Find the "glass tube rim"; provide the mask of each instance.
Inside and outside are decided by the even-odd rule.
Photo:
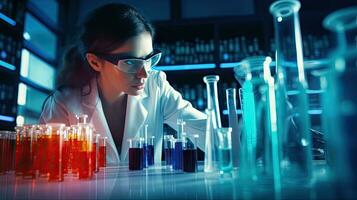
[[[206,83],[210,82],[214,82],[219,81],[219,76],[217,75],[208,75],[203,77],[203,81]]]
[[[343,8],[345,9],[340,9],[334,12],[333,12],[326,17],[324,18],[323,23],[324,28],[328,29],[328,30],[336,32],[340,31],[344,31],[352,29],[357,28],[356,18],[357,16],[357,6],[352,6],[354,7]]]
[[[298,12],[301,6],[301,4],[299,1],[295,0],[281,0],[273,3],[271,5],[269,9],[270,13],[276,17],[285,17],[289,16],[294,13]],[[290,7],[290,10],[286,10],[289,9]],[[289,12],[286,12],[287,11]]]

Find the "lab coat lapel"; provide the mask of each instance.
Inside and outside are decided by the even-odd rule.
[[[107,152],[108,156],[107,156],[110,160],[106,161],[109,163],[117,163],[120,161],[116,158],[119,158],[117,150],[112,136],[106,119],[104,113],[103,109],[102,104],[99,97],[97,88],[96,79],[93,79],[91,83],[91,90],[89,94],[90,95],[83,96],[82,99],[82,109],[83,113],[88,115],[90,121],[94,126],[96,130],[96,132],[102,136],[108,137],[107,138],[107,143],[110,150],[108,148]]]
[[[147,109],[148,96],[145,90],[141,95],[136,96],[132,96],[128,95],[125,123],[124,135],[123,140],[121,153],[121,160],[127,160],[127,156],[129,147],[129,144],[128,139],[136,137],[140,137],[140,134],[141,128],[146,120],[148,112]]]

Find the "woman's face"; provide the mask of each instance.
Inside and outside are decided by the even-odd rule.
[[[117,68],[117,66],[110,62],[99,58],[96,59],[100,59],[100,65],[99,70],[95,69],[99,74],[100,81],[103,87],[107,87],[106,90],[119,95],[119,94],[124,93],[135,96],[140,94],[143,92],[145,84],[148,74],[144,67],[140,68],[136,73],[128,73],[121,70]],[[112,54],[122,54],[129,57],[134,58],[145,58],[153,52],[152,42],[152,38],[149,32],[144,32],[139,35],[132,38],[126,41],[123,45],[109,53]]]

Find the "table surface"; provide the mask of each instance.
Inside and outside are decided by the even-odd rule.
[[[204,173],[202,163],[199,164],[199,172],[195,173],[185,173],[170,170],[163,166],[157,166],[141,171],[129,171],[127,165],[122,165],[114,167],[107,167],[102,169],[90,180],[77,180],[79,179],[68,174],[63,182],[48,182],[43,178],[38,178],[35,180],[25,180],[21,177],[17,177],[12,173],[0,176],[0,199],[22,199],[26,198],[33,199],[109,199],[113,198],[118,199],[281,199],[334,199],[339,196],[334,189],[326,177],[326,166],[321,164],[315,165],[314,174],[314,184],[283,184],[281,193],[274,193],[273,184],[266,180],[261,180],[248,183],[239,179],[237,171],[222,176],[218,173]]]

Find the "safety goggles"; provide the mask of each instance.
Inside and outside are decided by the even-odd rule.
[[[154,50],[152,53],[144,58],[128,57],[127,55],[121,54],[94,54],[100,58],[105,60],[113,64],[120,70],[127,73],[136,73],[142,69],[143,67],[148,72],[152,70],[152,67],[156,65],[160,61],[161,55],[162,54],[160,50]]]

